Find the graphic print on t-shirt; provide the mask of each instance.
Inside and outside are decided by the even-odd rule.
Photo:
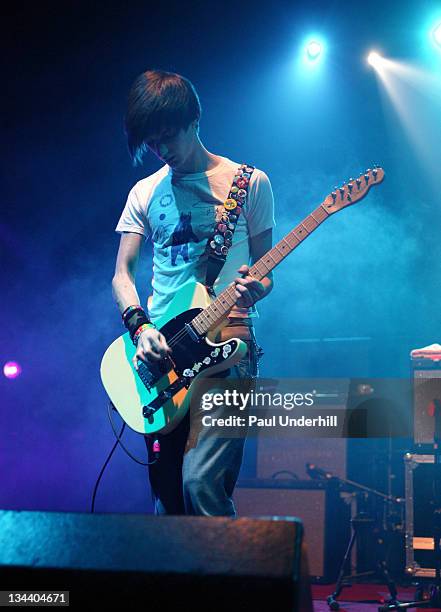
[[[188,242],[200,242],[194,232],[191,223],[191,212],[186,213],[181,211],[179,221],[174,230],[171,237],[171,266],[177,266],[176,260],[179,254],[187,264],[189,260],[188,249]]]

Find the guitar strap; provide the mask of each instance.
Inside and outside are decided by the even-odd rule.
[[[213,286],[223,267],[232,244],[233,235],[240,215],[247,200],[250,180],[255,167],[243,163],[236,172],[227,198],[224,203],[224,208],[221,215],[220,220],[216,222],[214,232],[207,242],[208,262],[207,266],[206,281],[205,283],[208,291],[212,296],[215,296]]]

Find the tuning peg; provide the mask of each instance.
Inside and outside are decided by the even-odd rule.
[[[361,180],[362,179],[358,178],[357,177],[356,182],[358,190],[360,190],[361,186]]]
[[[376,179],[378,172],[376,168],[374,168],[372,172],[372,173],[374,177],[374,179]]]
[[[339,190],[341,198],[343,198],[344,194],[344,188],[342,187],[340,188],[339,189]]]
[[[349,193],[352,193],[353,185],[352,183],[348,183],[348,187]],[[352,178],[351,181],[353,180]]]
[[[333,191],[331,194],[334,204],[336,200],[337,195],[336,192],[336,191]]]

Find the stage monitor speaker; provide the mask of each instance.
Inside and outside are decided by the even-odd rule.
[[[193,517],[105,514],[0,511],[0,569],[2,590],[61,590],[70,592],[70,605],[74,607],[116,605],[129,609],[157,610],[173,606],[193,611],[220,610],[237,611],[247,609],[257,611],[273,609],[276,601],[278,611],[312,612],[312,608],[306,558],[302,549],[303,528],[299,520],[288,518],[281,520],[234,519],[221,517]]]
[[[308,562],[311,578],[316,582],[330,583],[336,580],[338,573],[350,535],[350,508],[340,496],[338,486],[331,481],[307,480],[302,481],[270,479],[263,480],[249,479],[239,481],[234,494],[238,516],[264,516],[273,515],[297,517],[301,519],[304,527],[308,553]]]

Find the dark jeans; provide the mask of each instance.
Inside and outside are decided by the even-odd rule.
[[[234,517],[236,514],[232,496],[242,462],[245,436],[226,438],[219,435],[214,427],[200,427],[200,420],[189,410],[178,426],[171,432],[162,436],[144,436],[148,450],[149,462],[153,460],[152,446],[154,439],[159,438],[160,444],[160,457],[157,463],[149,466],[149,476],[155,507],[155,514],[226,516]],[[253,327],[235,321],[224,329],[221,339],[236,336],[247,342],[248,350],[246,356],[230,370],[230,377],[255,379],[258,372],[258,361],[261,351],[256,342]],[[218,409],[215,416],[219,416]]]

